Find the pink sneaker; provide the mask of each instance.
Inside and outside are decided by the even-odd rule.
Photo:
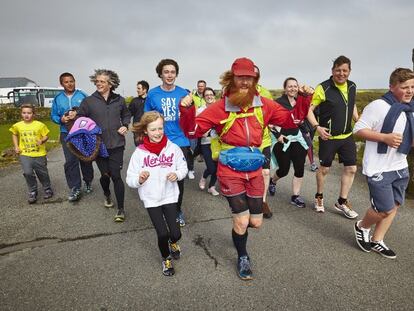
[[[199,182],[199,188],[202,190],[204,190],[206,185],[206,179],[202,177]]]
[[[215,188],[215,186],[213,186],[209,188],[208,191],[208,192],[214,196],[218,196],[219,194],[219,193]]]

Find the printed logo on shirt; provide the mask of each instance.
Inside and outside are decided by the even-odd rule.
[[[178,116],[177,113],[177,107],[176,98],[172,98],[169,97],[165,98],[161,98],[161,105],[163,110],[164,120],[167,121],[176,121]]]
[[[164,167],[171,167],[173,164],[174,157],[174,153],[173,152],[170,156],[164,155],[166,154],[162,154],[159,156],[155,156],[151,154],[144,158],[143,165],[143,167],[155,167],[159,166]]]
[[[377,174],[373,175],[371,179],[372,179],[372,181],[378,182],[383,180],[384,177],[383,177],[382,173]]]

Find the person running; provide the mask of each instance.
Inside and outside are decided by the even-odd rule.
[[[253,61],[247,58],[238,58],[233,63],[230,70],[222,74],[220,83],[223,87],[224,95],[221,99],[208,107],[196,117],[196,136],[200,137],[212,128],[216,129],[221,141],[221,150],[219,158],[217,174],[220,184],[222,194],[226,197],[233,215],[232,239],[238,254],[237,266],[238,276],[245,281],[253,278],[250,259],[247,250],[248,227],[257,228],[261,226],[263,218],[262,214],[264,185],[262,173],[262,168],[265,158],[259,148],[262,144],[263,134],[263,128],[269,124],[273,124],[285,127],[296,127],[291,112],[280,105],[268,99],[259,96],[256,87],[256,74]],[[187,104],[184,100],[181,104]],[[301,105],[296,105],[296,109]]]
[[[140,121],[140,119],[144,112],[144,106],[148,91],[149,91],[149,85],[147,81],[143,80],[137,82],[137,97],[133,98],[131,102],[128,107],[133,118],[132,122],[135,123]],[[134,143],[136,147],[139,143],[136,141],[136,137],[134,133]]]
[[[181,252],[178,242],[181,237],[180,227],[176,221],[176,205],[178,201],[179,191],[177,181],[184,179],[188,171],[186,161],[180,147],[168,140],[164,133],[164,118],[159,112],[153,111],[144,113],[140,122],[134,124],[133,131],[137,136],[141,142],[135,150],[131,157],[127,172],[126,182],[132,188],[138,188],[139,197],[142,200],[157,233],[159,249],[162,257],[162,267],[164,276],[171,276],[175,273],[174,268],[172,263],[172,259],[179,259]]]
[[[112,179],[117,203],[117,212],[114,218],[114,222],[122,222],[125,220],[124,199],[125,187],[121,176],[121,172],[123,165],[123,157],[125,145],[125,136],[127,133],[131,115],[125,103],[125,99],[113,91],[119,86],[120,82],[118,74],[111,70],[103,69],[96,69],[94,74],[90,76],[91,82],[95,84],[96,90],[93,94],[82,101],[79,111],[79,115],[91,118],[102,130],[102,139],[108,151],[109,157],[105,157],[97,156],[96,162],[101,174],[100,182],[104,195],[104,206],[109,208],[114,206],[111,196],[110,187],[110,183]]]
[[[189,140],[185,135],[180,126],[179,105],[183,98],[187,98],[188,102],[192,102],[191,95],[187,90],[179,86],[175,85],[175,81],[179,73],[179,67],[177,61],[170,59],[163,59],[157,64],[156,68],[157,76],[161,79],[162,84],[150,90],[145,102],[144,111],[149,111],[154,110],[160,112],[164,117],[164,130],[166,137],[181,148],[186,159],[188,158],[190,152],[190,144]],[[185,226],[185,221],[184,214],[182,210],[182,203],[184,191],[184,180],[179,180],[178,183],[180,193],[177,204],[177,220],[181,226]]]
[[[296,78],[290,77],[283,82],[284,94],[275,101],[279,102],[285,109],[292,110],[299,102],[303,108],[300,113],[295,115],[295,118],[300,121],[299,127],[292,128],[288,129],[284,128],[275,127],[271,130],[277,139],[277,143],[274,147],[273,152],[279,166],[271,180],[271,184],[275,186],[279,179],[285,177],[288,173],[292,162],[294,169],[294,174],[292,182],[292,194],[290,203],[300,208],[304,208],[306,205],[304,199],[299,195],[304,175],[304,168],[307,152],[309,147],[300,129],[308,113],[313,89],[307,86],[300,87]],[[307,96],[303,96],[302,93],[310,94]]]
[[[85,183],[84,190],[85,193],[91,193],[94,174],[92,162],[88,162],[80,160],[68,148],[65,140],[72,125],[77,116],[77,111],[83,99],[87,97],[87,94],[76,88],[75,79],[71,73],[65,72],[60,75],[59,79],[60,83],[64,90],[61,92],[53,99],[51,111],[51,120],[60,126],[60,140],[65,159],[64,168],[66,181],[70,191],[68,198],[69,202],[77,202],[81,197],[81,193],[82,177]]]
[[[213,129],[206,132],[201,139],[200,143],[201,153],[205,162],[206,167],[201,178],[199,182],[199,188],[203,191],[206,187],[207,179],[210,175],[210,179],[208,185],[208,192],[214,196],[218,196],[219,192],[217,191],[215,186],[217,179],[217,174],[216,176],[217,168],[217,161],[212,160],[211,141],[211,136],[217,135]],[[204,91],[203,96],[205,103],[206,104],[197,109],[197,115],[199,114],[216,101],[216,94],[214,90],[210,87],[206,87]]]
[[[405,194],[410,178],[407,157],[414,142],[414,100],[414,71],[404,68],[397,68],[391,73],[389,81],[389,92],[380,98],[368,104],[364,109],[361,117],[355,125],[353,131],[358,136],[366,140],[363,158],[363,174],[367,176],[367,180],[370,197],[370,206],[362,219],[356,222],[354,226],[355,238],[358,245],[364,252],[374,251],[387,258],[395,259],[397,254],[384,243],[384,239],[391,225],[399,207],[404,203]],[[371,227],[375,226],[371,238],[370,233]]]
[[[45,124],[39,121],[35,120],[35,109],[33,105],[28,103],[23,103],[21,106],[21,113],[22,121],[13,124],[9,130],[12,134],[12,139],[15,153],[19,155],[19,159],[23,170],[23,174],[28,188],[28,203],[32,204],[37,201],[38,193],[37,177],[42,185],[44,193],[44,199],[48,199],[52,197],[54,193],[53,192],[47,166],[46,149],[45,144],[48,139],[49,130]]]
[[[325,180],[327,176],[333,160],[336,154],[338,154],[340,163],[343,163],[344,167],[342,172],[340,192],[338,200],[334,205],[335,209],[347,218],[352,219],[356,218],[358,215],[353,209],[348,199],[348,195],[352,185],[357,168],[356,165],[356,146],[352,134],[352,128],[351,123],[352,119],[358,121],[358,114],[355,103],[356,89],[356,84],[348,79],[351,71],[351,60],[344,56],[340,56],[334,60],[332,68],[332,76],[327,80],[317,86],[312,98],[312,104],[309,110],[308,119],[312,126],[319,133],[319,158],[320,166],[316,174],[317,188],[314,206],[315,212],[325,212],[323,193]],[[315,116],[314,110],[319,106],[319,123]]]

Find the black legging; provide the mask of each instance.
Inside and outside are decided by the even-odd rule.
[[[253,198],[249,197],[244,193],[238,195],[230,197],[226,196],[226,198],[233,214],[238,214],[246,211],[249,210],[250,214],[261,214],[262,212],[263,199],[261,197],[259,198]]]
[[[100,182],[105,196],[109,196],[111,192],[109,188],[110,184],[110,180],[112,179],[114,186],[114,190],[117,202],[117,206],[119,210],[124,210],[124,196],[125,188],[124,183],[121,176],[121,172],[123,163],[123,158],[124,148],[122,147],[112,149],[108,149],[109,157],[105,158],[98,157],[96,160],[97,165],[101,173]]]
[[[181,237],[181,232],[178,224],[176,221],[176,203],[171,203],[173,204],[168,204],[157,207],[147,208],[148,213],[150,217],[156,231],[158,239],[158,243],[159,249],[163,258],[167,258],[170,254],[169,245],[169,239],[172,243],[176,243]]]
[[[181,208],[182,203],[183,199],[184,191],[184,179],[177,181],[177,182],[179,189],[179,195],[177,205],[177,213],[180,213],[182,209]],[[180,147],[187,161],[191,153],[190,147]]]
[[[290,168],[290,162],[294,163],[293,164],[294,170],[294,176],[301,179],[304,175],[304,168],[307,152],[299,142],[292,142],[289,147],[284,153],[283,149],[284,144],[278,142],[274,147],[273,151],[277,160],[279,167],[276,173],[277,177],[281,178],[285,177],[288,173]]]

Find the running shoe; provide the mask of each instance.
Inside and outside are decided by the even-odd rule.
[[[269,184],[269,189],[268,187],[269,193],[272,196],[274,196],[276,192],[276,184],[271,177]]]
[[[218,196],[220,193],[216,190],[215,186],[213,186],[208,189],[208,193],[212,194],[214,196]]]
[[[37,199],[37,191],[32,191],[34,192],[29,192],[28,197],[28,202],[29,204],[33,204],[36,203]]]
[[[178,260],[180,258],[181,252],[180,245],[179,247],[178,243],[172,243],[170,242],[169,244],[170,248],[170,252],[173,259]]]
[[[295,205],[295,206],[301,208],[305,208],[306,206],[304,199],[300,196],[296,196],[295,199],[293,195],[291,198],[290,204]]]
[[[68,197],[68,201],[71,202],[75,202],[79,200],[81,196],[81,192],[79,188],[73,188],[70,193]]]
[[[206,185],[206,179],[202,177],[199,182],[199,188],[202,190],[204,190]]]
[[[182,210],[181,213],[180,211],[176,219],[176,222],[178,222],[180,227],[184,227],[186,224]]]
[[[370,252],[371,250],[371,245],[369,237],[369,234],[370,230],[368,229],[363,229],[359,228],[359,223],[360,225],[361,220],[357,222],[356,222],[354,226],[354,228],[355,238],[358,245],[364,252]]]
[[[188,171],[188,178],[191,180],[195,179],[195,172],[193,170],[189,170],[191,171]]]
[[[238,258],[238,262],[237,267],[239,277],[243,280],[252,280],[253,278],[251,268],[250,260],[248,256],[242,256]]]
[[[371,241],[371,249],[384,257],[391,259],[395,259],[396,257],[396,253],[386,246],[382,239],[381,241],[376,241],[378,242]]]
[[[351,204],[347,201],[342,204],[340,204],[337,202],[335,203],[334,208],[338,211],[342,213],[345,217],[351,219],[356,219],[354,218],[358,217],[358,213],[355,212],[352,208]]]
[[[325,211],[323,202],[323,198],[322,197],[319,197],[315,198],[314,206],[314,210],[319,213],[324,213]]]
[[[263,202],[262,207],[262,209],[263,217],[267,219],[270,219],[272,216],[273,215],[268,204],[266,203],[268,202]]]
[[[52,197],[53,197],[54,193],[52,189],[50,188],[46,188],[44,191],[44,199],[48,199]]]
[[[85,182],[84,191],[84,192],[88,194],[92,192],[93,190],[91,183],[92,182]]]
[[[315,162],[311,163],[310,168],[310,169],[312,172],[316,172],[318,169],[318,167],[316,163]]]
[[[175,274],[175,270],[174,270],[172,262],[172,258],[171,257],[167,257],[166,259],[162,261],[162,265],[163,273],[164,276],[173,276]]]
[[[124,222],[125,218],[125,214],[123,210],[118,210],[117,214],[114,217],[114,221],[117,222]]]
[[[111,208],[115,205],[114,204],[112,200],[110,195],[106,196],[105,197],[104,202],[104,206],[107,208]]]

